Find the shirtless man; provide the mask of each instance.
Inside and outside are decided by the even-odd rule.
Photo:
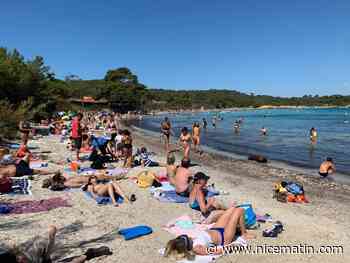
[[[200,126],[198,122],[195,122],[192,127],[192,140],[194,147],[195,152],[200,152],[201,154],[200,145],[200,136],[201,130]]]
[[[320,166],[319,171],[320,177],[321,175],[324,179],[325,178],[329,175],[335,172],[336,170],[335,165],[332,158],[328,157],[327,158]]]
[[[171,130],[171,124],[167,116],[161,124],[161,129],[162,135],[165,139],[165,144],[166,150],[168,153],[169,149],[170,138]]]
[[[190,164],[190,160],[184,158],[181,163],[181,166],[177,168],[176,174],[171,183],[175,186],[176,193],[181,196],[185,197],[189,197],[191,190],[191,182],[190,184],[191,178],[191,173],[189,170]]]

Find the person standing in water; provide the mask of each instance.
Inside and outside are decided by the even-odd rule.
[[[169,152],[170,137],[171,131],[171,124],[168,118],[169,117],[165,117],[163,122],[161,124],[161,129],[162,135],[165,139],[165,147],[167,152]]]
[[[200,145],[200,135],[201,131],[200,124],[197,122],[195,122],[192,127],[192,140],[194,147],[194,151],[196,152],[200,152],[201,154]]]
[[[319,170],[319,175],[325,178],[329,175],[335,173],[336,170],[335,165],[332,158],[328,157],[327,158],[324,162],[321,163]]]
[[[264,136],[268,135],[267,134],[267,129],[264,127],[262,127],[261,130],[261,134]]]
[[[216,127],[216,123],[217,119],[215,115],[212,119],[212,125],[215,129]]]
[[[202,120],[203,124],[203,128],[206,129],[207,129],[207,122],[206,118],[203,118]]]
[[[314,142],[317,140],[317,135],[318,137],[316,129],[313,127],[310,129],[309,136],[310,134],[310,139],[313,143]]]

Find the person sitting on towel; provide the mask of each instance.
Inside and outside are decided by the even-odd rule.
[[[170,181],[171,184],[175,186],[176,193],[181,196],[185,197],[189,197],[192,187],[191,178],[192,180],[190,169],[189,171],[190,164],[190,160],[184,158],[181,162],[181,166],[177,168],[176,174],[174,178]]]
[[[139,153],[141,165],[143,167],[155,167],[162,166],[157,162],[154,161],[150,158],[150,154],[145,147],[143,147],[140,149],[140,153]]]
[[[218,202],[216,200],[214,197],[207,198],[208,191],[207,188],[207,183],[210,177],[205,174],[201,172],[199,172],[194,175],[193,180],[193,185],[192,190],[189,197],[189,204],[192,209],[196,210],[201,212],[204,217],[211,222],[206,221],[206,223],[211,223],[216,221],[224,212],[226,208]],[[210,220],[209,218],[210,215]]]

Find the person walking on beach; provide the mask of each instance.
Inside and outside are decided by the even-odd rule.
[[[71,125],[72,127],[71,136],[73,140],[75,149],[76,151],[76,159],[79,160],[80,160],[80,156],[79,155],[82,144],[82,137],[81,120],[83,119],[83,115],[82,113],[78,113],[76,117],[72,120],[72,124]]]
[[[197,152],[201,152],[200,147],[200,135],[201,131],[200,124],[197,122],[195,122],[192,127],[192,140],[194,147],[194,151]]]
[[[180,139],[179,137],[179,142],[183,149],[183,153],[184,159],[190,159],[190,149],[191,135],[187,127],[183,127],[181,130]]]
[[[167,153],[169,150],[170,137],[171,131],[171,124],[168,118],[169,117],[165,117],[163,122],[161,124],[161,131],[162,135],[165,139],[165,147]]]
[[[335,165],[332,158],[328,157],[327,158],[324,162],[321,163],[319,170],[319,175],[323,177],[324,178],[328,177],[328,175],[335,173],[336,170]]]

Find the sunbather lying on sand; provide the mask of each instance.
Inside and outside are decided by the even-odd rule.
[[[6,165],[0,166],[0,177],[19,177],[27,175],[32,175],[37,174],[44,175],[54,173],[47,170],[43,170],[31,169],[29,165],[29,155],[27,155],[15,164]]]
[[[214,249],[208,250],[209,246],[214,243],[217,246],[222,246],[231,244],[235,236],[237,228],[238,227],[242,236],[246,239],[251,239],[256,237],[252,234],[248,233],[245,227],[244,212],[244,208],[236,208],[232,207],[225,211],[211,229],[206,230],[202,230],[195,239],[193,239],[186,235],[181,235],[174,239],[170,240],[167,244],[164,255],[167,257],[171,256],[175,256],[178,261],[181,258],[186,258],[189,260],[193,259],[194,254],[201,255],[208,255],[210,251],[217,255],[225,253],[221,247]]]
[[[129,200],[125,195],[120,187],[117,183],[118,182],[113,182],[106,184],[99,184],[97,181],[97,177],[95,176],[90,176],[89,180],[86,186],[84,186],[83,190],[85,191],[89,191],[93,197],[93,198],[102,197],[110,197],[114,206],[118,206],[118,204],[116,200],[116,197],[121,197],[126,201],[124,202],[128,202]]]
[[[220,216],[225,212],[226,208],[221,204],[213,197],[207,198],[206,197],[208,190],[206,189],[207,183],[210,177],[201,172],[199,172],[194,175],[193,180],[193,185],[192,190],[189,197],[189,204],[192,209],[200,211],[206,219],[205,223],[209,224],[217,221]]]
[[[54,251],[55,247],[55,238],[57,230],[55,226],[49,226],[47,236],[37,236],[33,238],[30,242],[26,242],[22,245],[18,247],[13,248],[3,244],[0,245],[0,262],[13,263],[48,262],[52,262],[51,255]],[[105,246],[97,248],[89,248],[83,255],[71,258],[67,261],[66,259],[65,262],[78,263],[82,263],[93,258],[105,255],[111,255],[112,253],[108,247]]]
[[[53,177],[43,180],[42,188],[49,188],[49,186],[51,190],[56,190],[56,191],[65,189],[66,188],[79,188],[89,183],[89,179],[92,175],[66,176],[62,175],[59,171]],[[99,172],[101,173],[96,173],[92,176],[94,176],[99,180],[103,181],[118,180],[125,178],[126,174],[122,174],[119,176],[110,176],[103,172]]]

